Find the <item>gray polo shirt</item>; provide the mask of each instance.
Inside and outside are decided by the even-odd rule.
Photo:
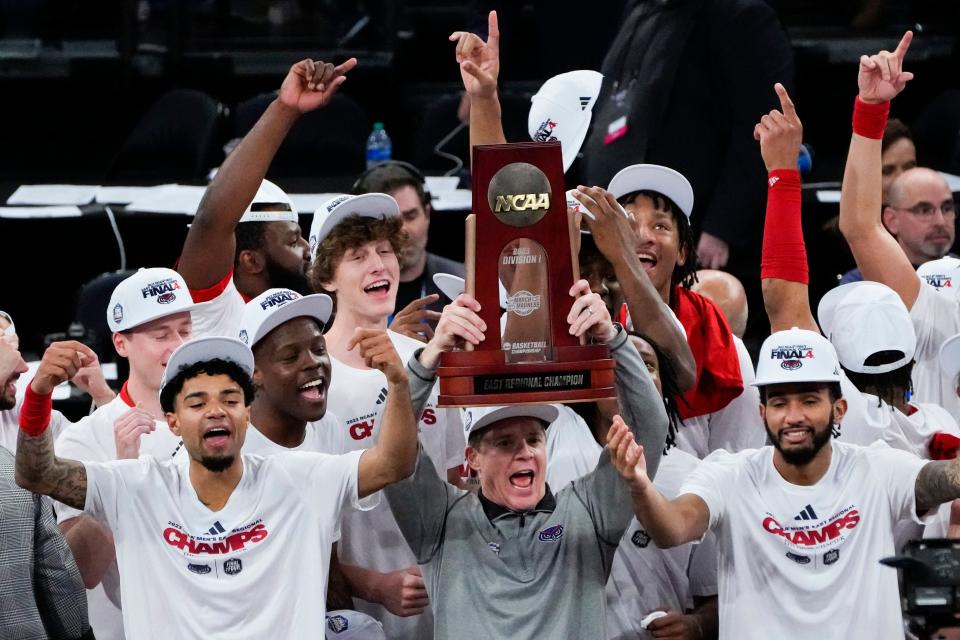
[[[430,459],[421,448],[417,468],[411,477],[384,490],[402,533],[422,566],[435,617],[435,638],[601,638],[604,633],[605,603],[604,588],[616,548],[633,514],[629,492],[604,450],[596,469],[553,494],[550,490],[534,509],[520,514],[452,486],[439,478]],[[669,422],[662,403],[640,357],[622,329],[609,345],[616,363],[615,375],[622,416],[646,449],[651,476],[655,471]],[[430,390],[434,378],[413,358],[408,366],[415,409]]]

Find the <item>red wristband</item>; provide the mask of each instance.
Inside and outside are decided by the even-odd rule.
[[[808,284],[808,266],[802,229],[801,212],[801,185],[799,171],[794,169],[776,169],[769,172],[767,205],[762,247],[761,272],[761,279],[780,279],[804,284]]]
[[[35,437],[42,435],[48,427],[51,419],[52,409],[52,394],[38,395],[32,391],[32,387],[28,385],[19,418],[20,429],[29,436]]]
[[[882,139],[889,115],[890,102],[888,101],[876,104],[872,104],[861,101],[859,95],[855,100],[852,125],[853,133],[871,139]]]

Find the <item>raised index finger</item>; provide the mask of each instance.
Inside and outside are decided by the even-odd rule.
[[[894,52],[898,59],[902,62],[908,50],[913,38],[913,34],[910,30],[906,31]]]
[[[774,88],[780,100],[783,114],[790,119],[796,119],[796,112],[794,104],[784,86],[780,83],[776,83]]]
[[[334,74],[337,75],[344,74],[348,72],[354,68],[359,63],[355,57],[351,57],[351,58],[342,63],[334,68]]]
[[[498,50],[500,33],[499,35],[497,11],[491,10],[488,16],[488,37],[487,44],[496,50]]]

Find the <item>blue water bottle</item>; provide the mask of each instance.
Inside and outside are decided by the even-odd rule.
[[[367,140],[366,151],[366,164],[368,170],[376,165],[391,159],[392,155],[392,144],[382,122],[376,122]]]

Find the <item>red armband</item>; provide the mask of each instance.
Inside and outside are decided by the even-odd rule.
[[[767,203],[762,247],[761,270],[761,279],[775,278],[804,284],[808,284],[808,267],[802,228],[801,213],[801,185],[799,171],[794,169],[775,169],[769,173]]]
[[[854,133],[863,137],[874,139],[882,139],[888,119],[890,106],[890,101],[876,104],[865,103],[857,96],[854,107],[852,126]]]
[[[51,419],[52,409],[52,394],[44,395],[38,395],[32,391],[32,387],[28,385],[19,418],[20,429],[29,436],[34,437],[42,435],[48,427]]]

